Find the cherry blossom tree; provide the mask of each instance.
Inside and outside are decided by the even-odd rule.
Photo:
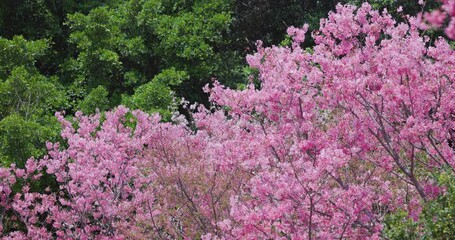
[[[321,22],[321,30],[313,35],[316,45],[311,53],[298,46],[304,40],[307,27],[289,29],[288,34],[294,37],[292,48],[282,47],[263,48],[259,42],[258,53],[248,58],[250,66],[259,69],[260,89],[251,84],[249,89],[242,91],[229,90],[218,84],[211,90],[212,101],[230,108],[230,117],[243,119],[256,127],[255,136],[269,154],[249,161],[254,168],[254,174],[241,194],[231,199],[231,217],[236,223],[229,226],[232,233],[250,238],[342,238],[378,237],[383,214],[396,208],[408,208],[414,217],[418,217],[419,203],[433,197],[440,191],[429,178],[429,173],[445,168],[455,169],[454,143],[454,54],[448,43],[441,38],[431,47],[425,37],[420,36],[416,24],[396,23],[386,12],[381,13],[364,4],[359,10],[352,6],[338,6],[337,11]]]

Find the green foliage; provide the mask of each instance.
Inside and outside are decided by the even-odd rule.
[[[160,74],[157,74],[154,78],[154,80],[160,83],[171,86],[177,86],[181,84],[183,82],[189,79],[189,75],[184,71],[179,71],[172,67],[171,68],[163,70]]]
[[[451,239],[455,234],[455,176],[453,172],[446,171],[435,177],[440,187],[444,188],[445,190],[444,194],[436,198],[425,203],[421,214],[418,221],[410,219],[407,212],[403,210],[400,210],[386,216],[383,234],[386,239]]]
[[[292,39],[291,37],[287,35],[288,36],[284,36],[286,37],[281,41],[279,45],[282,46],[288,46],[290,47],[292,43]]]
[[[56,77],[48,77],[41,75],[35,65],[38,59],[44,55],[48,48],[47,41],[43,40],[35,41],[28,41],[21,37],[15,37],[11,40],[0,38],[0,100],[0,144],[0,165],[6,165],[15,162],[20,165],[28,158],[34,156],[38,157],[45,153],[45,149],[44,144],[46,140],[51,140],[57,136],[59,131],[57,123],[53,116],[53,113],[67,106],[66,98],[61,86],[58,82]]]
[[[205,101],[206,95],[202,93],[201,88],[215,76],[227,80],[233,73],[239,75],[240,71],[236,72],[231,69],[240,69],[240,56],[225,50],[228,43],[224,35],[229,29],[232,19],[230,11],[231,1],[225,0],[195,1],[137,0],[130,0],[109,7],[105,6],[92,9],[88,14],[77,13],[68,15],[68,20],[66,24],[71,30],[69,41],[75,48],[75,57],[68,58],[61,66],[62,80],[67,83],[71,83],[71,94],[76,105],[94,88],[101,85],[107,88],[110,106],[118,104],[121,95],[128,96],[133,94],[134,90],[156,76],[162,77],[170,68],[176,74],[184,73],[185,77],[172,77],[173,80],[182,80],[179,84],[175,82],[167,82],[163,88],[170,88],[178,94],[192,101]],[[76,92],[85,92],[82,97]]]
[[[179,86],[183,82],[189,80],[189,75],[184,71],[179,71],[174,68],[169,68],[156,75],[151,81],[138,87],[133,95],[131,96],[124,95],[122,103],[132,109],[141,109],[148,113],[159,112],[165,120],[170,120],[172,113],[175,109],[172,110],[175,94],[172,90],[172,87]]]
[[[18,66],[22,66],[28,71],[32,72],[36,72],[37,70],[35,66],[37,60],[45,55],[48,48],[48,41],[44,40],[28,41],[21,36],[16,36],[11,40],[0,37],[0,79],[4,79],[10,74],[13,69]]]
[[[85,83],[88,89],[94,88],[99,85],[102,85],[112,92],[117,88],[122,86],[122,80],[124,68],[121,58],[128,60],[129,55],[135,56],[143,52],[144,47],[140,43],[140,39],[136,38],[129,39],[126,34],[121,32],[119,18],[115,15],[115,11],[111,11],[106,7],[102,7],[92,10],[87,16],[80,13],[69,15],[67,23],[72,31],[68,42],[75,44],[79,55],[75,59],[69,58],[63,67],[68,71],[73,71],[76,79]]]
[[[112,5],[122,1],[116,0],[2,0],[0,3],[0,35],[6,37],[10,38],[16,35],[22,35],[29,39],[40,39],[44,38],[53,39],[64,37],[66,30],[62,25],[65,20],[68,13],[80,12],[87,13],[92,9],[99,6]]]
[[[36,116],[44,115],[54,111],[65,105],[65,97],[63,93],[59,88],[55,78],[47,78],[39,74],[33,74],[27,71],[25,67],[21,66],[13,69],[10,76],[4,82],[0,82],[0,97],[2,100],[0,104],[0,118],[15,113],[25,117],[25,119],[30,119]]]
[[[72,50],[68,44],[69,29],[63,24],[67,19],[67,14],[76,12],[87,13],[92,9],[99,6],[110,6],[122,1],[116,0],[2,0],[0,3],[0,36],[11,39],[15,36],[21,35],[28,40],[46,39],[53,44],[50,45],[51,50],[46,57],[41,60],[38,67],[42,73],[49,75],[53,75],[59,70],[59,66],[66,57],[73,54]]]
[[[383,232],[384,236],[388,239],[417,239],[419,235],[418,228],[418,224],[411,219],[409,217],[407,212],[403,210],[399,210],[392,214],[387,215],[385,219],[385,226]]]
[[[109,108],[108,93],[108,92],[105,87],[101,86],[98,86],[98,87],[94,89],[79,103],[78,110],[80,110],[87,115],[95,113],[97,108],[100,111],[104,111],[108,109]]]
[[[425,227],[424,231],[427,233],[428,239],[448,239],[455,236],[455,175],[451,172],[447,172],[438,176],[438,181],[440,185],[446,188],[445,194],[438,198],[426,204],[424,211],[424,217],[422,220]]]
[[[228,43],[225,36],[232,21],[232,17],[230,11],[229,1],[212,0],[208,1],[193,1],[192,7],[187,4],[177,4],[172,6],[183,9],[177,12],[166,8],[170,5],[164,2],[161,12],[166,14],[149,14],[153,10],[144,8],[139,16],[140,22],[144,24],[144,28],[153,33],[153,38],[148,38],[149,47],[153,49],[153,53],[158,57],[161,68],[168,68],[173,67],[186,72],[189,76],[188,81],[184,81],[179,87],[173,87],[177,94],[186,98],[192,101],[204,102],[207,96],[201,92],[202,87],[206,84],[210,82],[212,77],[217,77],[222,80],[232,79],[231,71],[239,65],[236,59],[238,56],[233,55],[230,50],[225,47]],[[229,65],[232,69],[226,69],[225,65]]]
[[[216,58],[213,46],[214,43],[218,43],[223,42],[222,33],[227,30],[231,21],[231,17],[228,11],[228,6],[226,1],[212,0],[210,1],[195,1],[190,11],[181,11],[172,15],[156,15],[148,14],[150,10],[143,11],[139,17],[144,22],[147,29],[155,33],[158,40],[154,48],[154,52],[163,57],[166,63],[172,65],[179,63],[184,60],[198,60],[202,61]]]
[[[0,121],[0,165],[6,166],[15,163],[19,166],[23,166],[26,160],[32,156],[37,157],[45,155],[45,142],[55,139],[58,134],[58,123],[54,118],[48,117],[41,119],[42,123],[31,120],[27,120],[23,117],[17,114],[12,114]]]
[[[23,35],[31,39],[50,38],[60,31],[60,29],[57,16],[52,12],[48,5],[50,1],[42,0],[2,0],[0,3],[0,35],[10,37],[17,35]]]
[[[66,106],[66,99],[60,85],[55,77],[46,77],[40,74],[34,65],[38,58],[42,57],[46,52],[47,48],[47,42],[43,40],[37,41],[28,41],[21,37],[16,37],[12,40],[8,40],[0,38],[0,97],[2,100],[0,103],[0,120],[11,114],[18,114],[27,120],[39,118],[42,115],[48,114]]]

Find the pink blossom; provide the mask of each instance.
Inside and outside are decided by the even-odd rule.
[[[308,24],[306,24],[301,28],[289,27],[287,30],[287,34],[292,37],[293,37],[294,42],[299,43],[300,43],[304,42],[305,38],[305,35],[308,29]]]

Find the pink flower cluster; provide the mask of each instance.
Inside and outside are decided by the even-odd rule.
[[[430,178],[430,173],[446,168],[455,169],[455,53],[442,37],[430,47],[415,25],[396,22],[388,13],[375,11],[366,3],[359,7],[338,5],[336,11],[321,21],[320,30],[312,34],[316,45],[311,53],[299,47],[308,29],[289,28],[288,32],[294,40],[292,47],[262,47],[259,41],[257,53],[247,58],[249,65],[259,71],[260,88],[251,83],[246,90],[232,90],[215,81],[213,88],[206,87],[213,105],[212,110],[201,106],[193,113],[194,125],[190,127],[182,123],[162,123],[158,117],[120,107],[102,117],[98,114],[88,117],[78,113],[73,123],[56,114],[63,126],[62,137],[68,141],[63,144],[48,144],[49,156],[39,160],[28,160],[26,170],[0,168],[0,211],[13,213],[27,230],[14,229],[1,235],[7,239],[177,239],[379,239],[384,215],[397,209],[408,209],[412,217],[418,218],[421,203],[444,193]],[[34,192],[29,189],[30,182],[40,178],[43,171],[55,178],[59,187],[42,192]],[[11,187],[20,179],[23,190],[14,195]]]
[[[425,21],[426,20],[430,25],[431,26],[437,28],[441,28],[446,20],[448,21],[448,24],[445,30],[446,35],[451,39],[455,39],[455,0],[440,0],[443,4],[441,8],[433,11],[432,12],[428,12],[423,15]]]

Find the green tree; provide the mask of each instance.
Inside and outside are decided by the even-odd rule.
[[[37,61],[44,57],[48,50],[49,42],[45,40],[27,41],[24,37],[20,36],[16,36],[10,40],[0,37],[0,79],[5,79],[11,72],[14,68],[18,66],[22,66],[28,71],[33,72],[37,72],[36,65]]]
[[[216,75],[221,78],[233,69],[225,64],[230,62],[239,68],[237,62],[225,61],[226,57],[234,54],[224,54],[220,49],[228,43],[223,36],[228,30],[232,19],[230,13],[230,2],[225,0],[194,1],[132,0],[124,2],[112,7],[103,7],[95,8],[87,14],[77,13],[69,15],[67,24],[71,30],[69,42],[75,46],[75,58],[69,58],[62,66],[62,79],[73,84],[73,92],[82,92],[86,94],[99,85],[104,86],[108,92],[110,107],[117,105],[121,102],[121,96],[128,96],[133,94],[138,87],[151,81],[157,74],[164,73],[171,68],[188,76],[179,84],[169,84],[165,87],[161,85],[161,90],[171,90],[194,101],[201,101],[205,96],[200,89]]]
[[[33,40],[45,38],[51,38],[60,32],[59,20],[49,7],[49,1],[43,0],[2,0],[0,3],[0,36],[11,38],[16,35],[23,35],[28,38]]]
[[[45,142],[56,139],[59,130],[57,121],[53,117],[45,116],[40,121],[32,120],[26,120],[24,117],[17,114],[12,114],[0,120],[0,165],[9,166],[12,162],[19,166],[24,166],[26,160],[31,157],[37,157],[42,156],[46,153]]]
[[[169,68],[154,77],[153,80],[138,87],[135,92],[131,97],[124,97],[123,104],[132,109],[141,109],[148,113],[159,112],[165,120],[170,120],[172,113],[177,110],[174,102],[175,94],[170,87],[177,86],[189,78],[189,77],[185,71],[178,71],[173,68]]]
[[[48,52],[48,56],[44,58],[39,66],[40,70],[48,75],[53,74],[58,70],[58,67],[65,57],[71,54],[71,50],[67,42],[69,33],[69,28],[63,24],[67,19],[67,14],[78,12],[87,13],[92,9],[99,6],[108,6],[117,4],[118,0],[2,0],[0,3],[0,36],[6,38],[11,39],[15,36],[21,35],[30,40],[46,39],[52,42],[51,49],[53,50]]]
[[[41,75],[35,65],[38,59],[45,54],[48,48],[48,42],[43,40],[33,41],[27,41],[22,37],[15,37],[11,40],[0,38],[0,100],[0,140],[1,144],[0,151],[0,161],[2,165],[13,163],[23,164],[26,159],[32,156],[41,156],[44,152],[45,141],[57,137],[58,133],[58,125],[52,116],[54,112],[59,110],[67,105],[64,92],[56,77],[48,77]]]
[[[87,115],[95,113],[97,109],[100,111],[104,111],[108,109],[109,104],[108,99],[108,91],[102,86],[97,86],[99,87],[93,89],[79,104],[77,110],[80,110]]]

